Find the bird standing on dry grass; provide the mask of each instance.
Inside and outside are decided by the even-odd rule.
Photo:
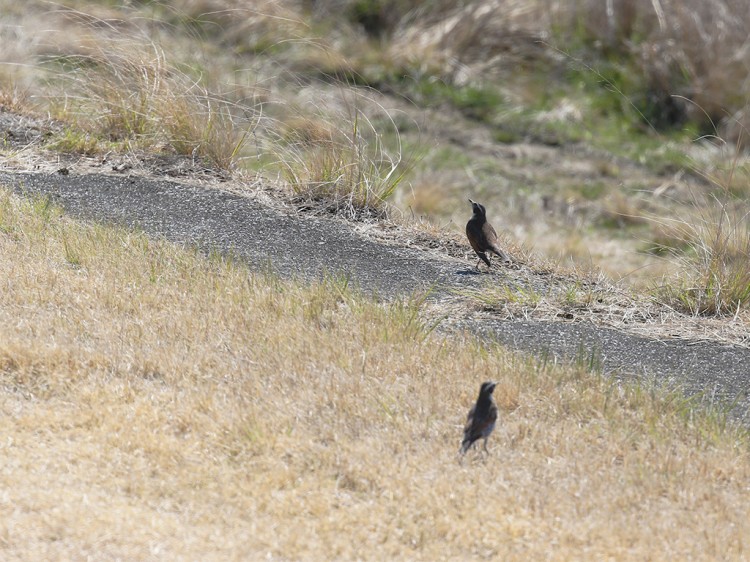
[[[466,225],[466,232],[469,242],[479,258],[486,263],[488,267],[491,267],[490,260],[486,252],[491,252],[500,257],[503,261],[507,262],[511,261],[508,255],[499,247],[497,234],[494,228],[486,219],[486,210],[484,206],[469,199],[469,201],[472,205],[473,215]],[[479,261],[475,267],[479,269]]]
[[[498,410],[492,396],[497,383],[489,382],[482,383],[477,401],[468,413],[466,425],[464,431],[464,437],[461,445],[460,454],[465,454],[470,447],[480,438],[484,438],[484,449],[487,453],[487,442],[488,438],[494,429],[498,415]]]

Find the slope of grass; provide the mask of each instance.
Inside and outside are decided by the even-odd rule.
[[[82,0],[60,4],[32,1],[22,7],[0,0],[0,20],[10,31],[0,65],[0,105],[52,115],[65,123],[39,142],[52,151],[100,157],[116,152],[189,157],[199,167],[258,172],[276,182],[299,207],[326,208],[350,217],[385,216],[386,203],[394,203],[405,215],[424,214],[432,221],[461,226],[467,218],[466,196],[479,198],[513,237],[556,259],[599,268],[645,288],[680,266],[680,253],[661,251],[662,224],[674,215],[700,220],[682,197],[688,189],[711,191],[695,177],[727,162],[743,170],[747,159],[731,149],[742,146],[742,134],[729,135],[726,124],[742,131],[746,66],[736,55],[746,38],[739,30],[747,12],[718,2],[671,3],[629,0],[606,6],[600,2],[548,3],[535,0],[503,3],[504,10],[492,10],[482,1],[462,3],[382,0],[315,3],[314,7],[293,2],[257,2],[247,9],[227,0],[104,4]],[[728,264],[712,258],[701,280],[707,294],[692,298],[693,282],[675,289],[682,307],[707,313],[747,306],[744,260]],[[736,279],[737,293],[714,306],[715,271]],[[727,30],[721,43],[711,32],[696,32],[693,13],[701,13]],[[647,220],[656,200],[669,191],[670,202],[656,221]],[[716,151],[717,138],[694,142],[702,133],[725,133],[731,143]],[[737,174],[732,190],[747,192],[747,176]]]
[[[4,500],[0,506],[0,550],[4,559],[254,559],[265,557],[292,559],[521,559],[746,558],[750,533],[750,463],[747,434],[675,393],[618,383],[591,372],[585,356],[577,367],[552,366],[543,359],[525,359],[466,337],[442,337],[423,324],[420,299],[386,304],[372,302],[335,276],[307,287],[247,271],[243,266],[150,240],[138,233],[72,222],[46,200],[24,200],[3,191],[0,195],[0,387]],[[455,459],[464,418],[482,380],[496,379],[501,420],[486,457],[472,451],[462,465]]]

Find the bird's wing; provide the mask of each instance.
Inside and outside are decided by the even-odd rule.
[[[476,437],[473,437],[474,433],[475,419],[476,405],[472,407],[467,416],[466,423],[464,429],[464,442],[468,441],[472,441],[476,439]]]
[[[487,237],[487,238],[494,242],[498,241],[497,240],[497,233],[491,223],[487,222],[486,225],[487,233],[486,231]]]
[[[494,424],[496,423],[498,416],[498,409],[495,403],[493,402],[488,412],[487,418],[489,422],[489,423]]]
[[[481,236],[481,229],[476,227],[475,223],[469,222],[466,227],[466,231],[467,237],[474,251],[478,254],[484,253],[484,251],[479,244],[479,240]]]
[[[472,424],[474,416],[476,409],[476,405],[474,405],[470,410],[467,415],[467,417],[465,427],[465,431],[469,430]]]
[[[490,411],[489,415],[479,419],[475,419],[470,432],[473,440],[475,440],[488,435],[494,427],[497,417],[497,412],[495,411],[495,415],[493,418]]]

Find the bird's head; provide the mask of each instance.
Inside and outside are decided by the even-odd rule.
[[[469,201],[472,205],[472,210],[475,216],[486,217],[486,212],[485,207],[481,204],[469,199]]]
[[[488,397],[492,395],[496,386],[495,382],[488,381],[483,383],[482,383],[480,391],[480,396],[484,396]]]

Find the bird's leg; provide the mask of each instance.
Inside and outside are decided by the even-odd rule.
[[[481,271],[480,267],[482,262],[485,262],[488,267],[488,272],[490,269],[490,264],[488,256],[485,254],[480,255],[478,254],[479,259],[475,267],[477,271],[481,272]]]
[[[487,446],[488,437],[485,437],[484,439],[484,443],[483,447],[485,452],[489,455],[489,452]]]
[[[468,447],[467,449],[459,451],[458,457],[458,461],[460,465],[464,465],[463,464],[466,457],[467,450],[472,447]]]

